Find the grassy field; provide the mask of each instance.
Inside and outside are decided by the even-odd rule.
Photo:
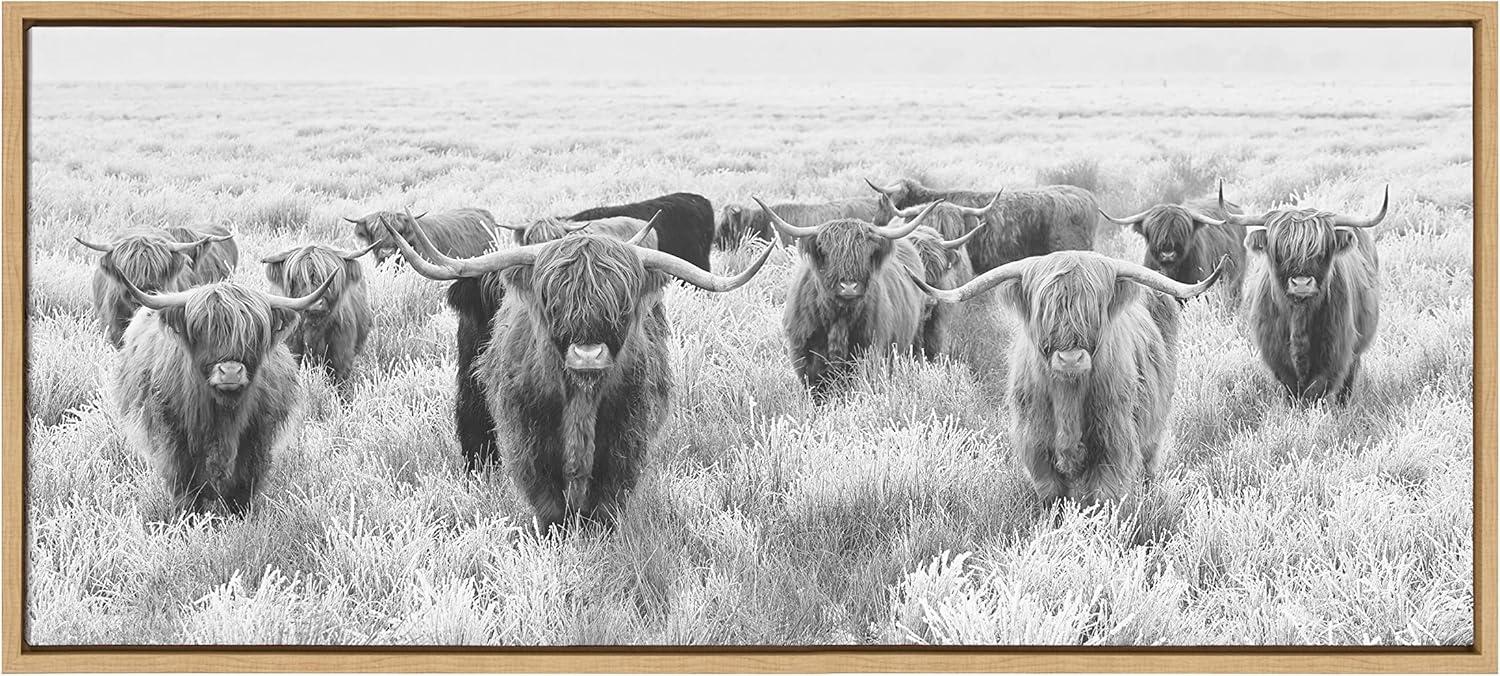
[[[480,86],[314,85],[35,85],[30,101],[27,633],[32,643],[769,644],[930,643],[1117,644],[1464,644],[1472,642],[1472,164],[1467,86],[1016,87],[926,82],[836,86],[518,83]],[[778,323],[794,257],[778,254],[748,287],[722,296],[672,287],[665,297],[673,327],[674,411],[616,533],[535,540],[520,534],[525,512],[501,472],[466,475],[451,429],[454,317],[442,307],[443,285],[395,268],[371,273],[376,323],[351,404],[342,406],[324,378],[306,371],[307,419],[274,464],[255,507],[245,519],[171,518],[165,488],[124,440],[109,392],[116,356],[90,318],[88,280],[97,255],[70,240],[139,226],[232,223],[241,231],[238,281],[267,289],[259,257],[302,242],[354,243],[340,217],[409,205],[420,211],[479,205],[510,222],[687,189],[722,202],[866,195],[862,181],[907,175],[944,187],[998,188],[1067,181],[1097,191],[1104,207],[1121,213],[1204,193],[1222,175],[1230,198],[1255,210],[1289,202],[1366,215],[1390,182],[1393,213],[1379,229],[1382,322],[1349,406],[1288,407],[1248,341],[1244,321],[1209,300],[1187,305],[1165,474],[1135,513],[1064,506],[1045,514],[1009,453],[1004,357],[1010,319],[976,310],[962,329],[955,360],[864,369],[846,397],[815,407],[788,365]],[[1139,260],[1140,239],[1109,226],[1097,238],[1101,252]],[[719,269],[739,269],[745,252],[715,255]]]

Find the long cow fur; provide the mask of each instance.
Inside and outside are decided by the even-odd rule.
[[[125,331],[139,305],[116,280],[121,275],[143,290],[150,292],[171,292],[228,279],[238,263],[238,247],[233,239],[206,243],[187,253],[175,253],[167,248],[167,242],[187,243],[197,241],[208,235],[224,236],[231,233],[221,226],[208,226],[198,230],[179,227],[128,233],[116,241],[114,250],[103,254],[96,267],[91,284],[95,315],[111,344],[118,348],[122,346]]]
[[[633,203],[598,207],[584,210],[567,217],[569,221],[594,221],[617,216],[625,216],[645,221],[656,217],[654,229],[657,237],[659,250],[687,261],[705,270],[710,270],[710,256],[715,230],[713,205],[704,197],[693,193],[679,192]]]
[[[278,294],[289,296],[302,296],[314,292],[329,276],[335,279],[313,311],[304,312],[300,327],[288,334],[288,346],[299,363],[317,366],[326,370],[343,396],[350,395],[351,379],[356,359],[363,352],[373,321],[361,263],[348,253],[324,246],[310,245],[285,251],[264,259],[266,277]]]

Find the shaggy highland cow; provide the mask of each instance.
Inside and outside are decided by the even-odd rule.
[[[1115,218],[1100,210],[1105,218],[1120,225],[1129,226],[1145,240],[1147,246],[1143,264],[1179,282],[1191,283],[1207,276],[1217,261],[1228,255],[1229,262],[1218,288],[1230,308],[1239,307],[1245,262],[1244,226],[1226,221],[1228,214],[1243,214],[1238,204],[1225,203],[1222,210],[1217,200],[1201,199],[1182,205],[1162,204],[1125,218]]]
[[[103,253],[93,276],[92,288],[95,313],[107,337],[116,348],[122,347],[126,328],[139,305],[116,280],[122,277],[141,289],[151,292],[177,291],[229,278],[238,263],[238,251],[231,232],[219,226],[209,226],[201,232],[183,227],[172,227],[157,231],[131,233],[110,243],[96,243],[75,236],[80,244]]]
[[[331,277],[306,297],[290,298],[270,295],[226,281],[172,293],[147,294],[121,276],[119,283],[145,310],[138,312],[128,327],[116,380],[121,410],[134,444],[145,451],[167,482],[177,511],[198,511],[220,501],[232,513],[243,511],[268,467],[272,451],[279,443],[300,397],[295,366],[283,339],[299,323],[298,313],[314,305],[333,282]]]
[[[317,245],[297,247],[260,259],[266,266],[265,274],[276,293],[296,297],[306,295],[333,279],[327,291],[304,311],[300,328],[288,334],[289,348],[300,364],[312,364],[322,367],[329,374],[342,396],[346,398],[351,394],[351,376],[355,360],[363,350],[373,319],[366,291],[363,269],[357,259],[377,247],[378,242],[356,251],[343,251]]]
[[[810,227],[838,219],[855,219],[872,222],[876,217],[880,201],[876,198],[850,198],[826,202],[801,203],[791,202],[775,204],[771,208],[783,219],[797,226]],[[785,245],[794,243],[783,239],[774,227],[766,211],[756,206],[730,204],[723,208],[716,239],[718,249],[730,250],[746,238],[756,238]],[[881,226],[887,222],[875,221]]]
[[[477,258],[456,261],[432,249],[419,227],[414,229],[421,254],[397,234],[402,254],[417,272],[439,281],[498,273],[510,297],[495,316],[491,340],[473,369],[483,385],[496,432],[508,452],[506,466],[516,486],[530,504],[538,533],[575,516],[612,524],[639,473],[640,466],[667,413],[672,380],[667,350],[671,334],[660,295],[669,275],[712,292],[732,291],[750,280],[766,262],[770,247],[746,270],[733,278],[718,277],[674,256],[606,236],[580,233],[545,243],[500,250]]]
[[[847,372],[852,361],[865,351],[879,356],[911,351],[916,345],[925,302],[919,289],[910,281],[912,275],[922,276],[924,268],[917,249],[904,238],[921,225],[933,207],[909,221],[882,227],[856,219],[839,219],[811,227],[797,226],[783,220],[775,211],[756,198],[782,236],[798,241],[803,255],[788,292],[783,322],[795,370],[819,402],[827,397],[838,378]]]
[[[447,301],[459,318],[456,336],[456,386],[455,429],[468,470],[474,471],[499,459],[493,430],[494,423],[484,399],[483,388],[474,370],[474,364],[490,340],[492,321],[506,294],[498,273],[489,273],[478,277],[457,279],[448,288]],[[581,230],[606,235],[650,248],[656,248],[655,223],[627,217],[612,217],[600,220],[577,223],[556,219],[541,219],[526,227],[502,226],[513,231],[516,246],[545,243]]]
[[[1246,246],[1266,257],[1250,288],[1250,322],[1262,358],[1292,399],[1317,400],[1333,392],[1338,403],[1347,402],[1359,369],[1361,355],[1373,341],[1379,320],[1378,258],[1373,238],[1364,230],[1378,225],[1388,213],[1389,186],[1378,214],[1370,218],[1357,218],[1309,209],[1274,209],[1254,218],[1230,214],[1229,221],[1247,228]]]
[[[1009,395],[1013,412],[1013,445],[1030,474],[1039,498],[1048,503],[1064,497],[1084,502],[1122,499],[1154,475],[1160,464],[1159,443],[1168,418],[1175,379],[1179,302],[1202,293],[1220,276],[1219,268],[1198,284],[1183,284],[1142,266],[1093,253],[1069,251],[1017,261],[995,268],[951,292],[932,288],[914,277],[927,293],[945,303],[963,302],[999,285],[1001,298],[1024,322],[1011,346]]]
[[[704,270],[710,270],[710,255],[715,229],[713,207],[707,199],[697,194],[679,192],[629,204],[592,208],[568,216],[565,220],[577,222],[594,221],[620,216],[643,220],[655,220],[655,230],[660,251],[685,260]]]
[[[420,219],[431,241],[446,255],[459,257],[471,257],[480,255],[493,249],[497,236],[496,221],[488,210],[474,208],[465,208],[439,213],[425,213],[415,218]],[[344,218],[354,225],[354,235],[363,246],[372,246],[376,264],[382,263],[397,251],[385,233],[392,228],[407,238],[411,237],[408,214],[394,211],[380,211],[356,219]]]
[[[964,207],[984,207],[979,220],[989,225],[985,231],[967,246],[974,272],[978,274],[1019,259],[1064,250],[1088,250],[1092,248],[1098,220],[1096,199],[1091,192],[1074,186],[1058,185],[1006,192],[1003,196],[990,192],[932,190],[910,179],[882,188],[868,181],[870,187],[889,197],[897,208],[903,209],[940,200]],[[937,227],[946,237],[955,237],[964,233]]]
[[[923,279],[932,287],[942,289],[954,289],[968,282],[973,276],[972,268],[964,249],[965,243],[986,226],[981,224],[966,234],[954,239],[944,239],[942,234],[927,225],[921,225],[906,238],[917,250],[924,269]],[[943,353],[946,345],[946,336],[955,308],[928,298],[924,304],[919,331],[919,346],[924,356],[930,360]]]

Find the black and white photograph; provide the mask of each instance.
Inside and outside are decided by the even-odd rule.
[[[24,638],[31,646],[1467,646],[1475,643],[1474,41],[1468,27],[454,26],[35,26],[26,32]]]

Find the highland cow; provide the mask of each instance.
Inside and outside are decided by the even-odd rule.
[[[1246,247],[1266,257],[1250,287],[1250,323],[1261,357],[1291,398],[1298,400],[1318,400],[1333,392],[1337,403],[1346,403],[1359,370],[1361,357],[1374,340],[1379,318],[1378,258],[1374,241],[1365,229],[1374,227],[1386,217],[1389,203],[1389,186],[1378,214],[1370,218],[1358,218],[1310,209],[1273,209],[1255,218],[1229,214],[1229,222],[1246,227]]]
[[[782,218],[792,224],[804,227],[810,227],[834,220],[849,218],[873,222],[876,217],[880,201],[876,198],[851,198],[826,202],[801,203],[791,202],[775,204],[771,208]],[[774,227],[766,211],[756,206],[731,204],[724,207],[717,230],[716,243],[721,250],[730,250],[747,238],[754,238],[786,245],[794,243],[783,239]],[[876,222],[883,226],[887,222]]]
[[[912,232],[907,238],[917,250],[923,267],[923,279],[932,287],[942,289],[954,289],[968,282],[973,276],[972,268],[964,249],[966,243],[986,226],[982,224],[956,239],[944,239],[942,234],[927,225],[922,225]],[[919,346],[924,356],[930,360],[945,352],[947,331],[952,321],[955,308],[928,298],[923,306],[919,332]]]
[[[116,280],[144,310],[138,311],[126,331],[117,380],[119,403],[134,445],[143,449],[165,479],[177,511],[198,511],[220,502],[233,514],[244,510],[268,467],[273,449],[279,445],[301,397],[294,362],[283,341],[299,322],[298,314],[315,304],[334,281],[332,276],[310,294],[296,299],[270,295],[228,281],[177,292],[149,294],[135,288],[126,277]]]
[[[755,198],[779,232],[790,240],[797,240],[803,255],[788,292],[783,321],[794,367],[816,400],[823,401],[859,354],[867,352],[879,356],[912,351],[917,343],[924,302],[921,292],[910,280],[912,275],[922,276],[924,268],[917,249],[904,238],[919,227],[932,210],[931,206],[912,220],[882,227],[856,219],[838,219],[815,226],[797,226],[783,220],[774,210]]]
[[[483,389],[474,370],[474,364],[490,340],[492,319],[504,300],[505,292],[497,272],[476,277],[456,279],[448,288],[447,301],[459,319],[456,335],[456,377],[455,430],[468,470],[473,471],[499,459],[493,431],[494,423],[484,399]],[[551,218],[541,219],[525,227],[501,226],[513,231],[516,246],[544,243],[583,230],[610,236],[653,249],[657,243],[653,221],[647,222],[627,217],[614,217],[578,223]]]
[[[1179,303],[1203,292],[1219,278],[1220,268],[1197,284],[1183,284],[1142,266],[1093,253],[1068,251],[1017,261],[990,270],[955,290],[937,290],[913,276],[928,294],[944,303],[957,303],[979,296],[998,285],[1001,299],[1023,322],[1010,347],[1008,395],[1013,413],[1012,444],[1031,476],[1037,494],[1047,504],[1064,497],[1087,503],[1125,498],[1155,475],[1161,460],[1159,445],[1168,419],[1175,380]]]
[[[1230,260],[1218,287],[1228,307],[1235,308],[1239,305],[1245,265],[1245,227],[1226,221],[1228,214],[1243,214],[1238,205],[1225,203],[1222,211],[1216,199],[1193,200],[1185,205],[1166,204],[1154,206],[1133,216],[1118,218],[1110,216],[1101,209],[1099,213],[1116,224],[1130,227],[1147,242],[1143,265],[1180,282],[1191,283],[1207,276],[1217,261],[1227,255]]]
[[[1098,221],[1096,198],[1091,192],[1074,186],[1058,185],[1006,192],[1002,197],[993,192],[954,191],[938,191],[927,188],[911,179],[906,179],[883,189],[868,181],[870,187],[890,198],[896,207],[904,210],[919,205],[941,200],[964,207],[983,207],[978,219],[988,225],[985,231],[967,246],[974,273],[979,274],[1016,260],[1063,250],[1088,250],[1092,248]],[[964,234],[938,227],[949,238]]]
[[[260,259],[266,266],[265,273],[274,290],[281,295],[296,297],[306,295],[329,280],[333,280],[327,291],[304,311],[300,328],[287,334],[289,348],[300,364],[318,366],[327,372],[343,397],[351,395],[353,364],[363,350],[374,318],[366,292],[363,269],[358,259],[376,247],[378,242],[356,251],[344,251],[317,245],[297,247]]]
[[[181,227],[172,227],[161,230],[132,233],[108,243],[96,243],[75,236],[79,244],[104,253],[93,275],[92,288],[95,314],[110,342],[117,348],[122,347],[124,333],[138,305],[116,280],[123,277],[140,289],[150,292],[172,292],[226,279],[230,276],[237,265],[238,251],[231,232],[221,227],[209,226],[201,232]]]
[[[446,255],[459,257],[471,257],[480,255],[493,249],[497,238],[496,221],[488,210],[474,208],[465,208],[439,213],[425,213],[415,218],[420,219],[431,241]],[[376,263],[380,264],[396,253],[396,248],[386,236],[387,231],[393,229],[410,239],[409,215],[401,212],[379,211],[357,219],[344,218],[354,225],[354,235],[362,246],[372,246]]]
[[[497,435],[508,452],[507,467],[516,487],[530,506],[538,533],[575,516],[611,525],[638,477],[645,454],[666,417],[672,381],[667,350],[671,333],[660,296],[669,276],[710,291],[725,292],[745,284],[761,269],[772,250],[769,246],[744,272],[731,278],[716,276],[672,255],[605,236],[580,233],[545,243],[500,250],[477,258],[455,260],[432,249],[419,226],[413,229],[421,254],[397,234],[396,239],[404,258],[420,273],[438,281],[498,274],[510,297],[494,317],[492,337],[473,370],[483,386]]]
[[[710,270],[710,254],[715,232],[713,207],[707,199],[697,194],[678,192],[630,204],[591,208],[568,216],[565,220],[577,222],[593,221],[620,216],[625,216],[644,221],[654,219],[659,251],[683,259],[704,270]]]

